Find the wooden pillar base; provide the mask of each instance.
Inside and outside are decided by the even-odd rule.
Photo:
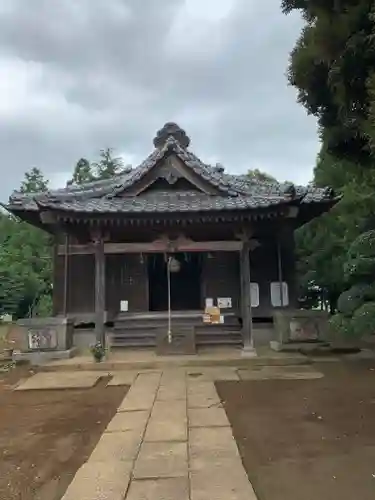
[[[249,346],[244,346],[241,352],[241,355],[242,357],[251,358],[257,357],[257,353],[255,348],[251,345]]]

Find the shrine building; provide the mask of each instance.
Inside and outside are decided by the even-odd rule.
[[[226,173],[221,165],[211,166],[200,160],[190,149],[190,139],[178,125],[168,122],[154,137],[154,150],[138,167],[125,169],[113,178],[32,194],[12,193],[6,208],[17,217],[50,233],[54,240],[53,305],[55,316],[72,318],[75,326],[75,342],[80,346],[110,337],[111,345],[121,347],[155,347],[159,333],[171,330],[172,336],[182,325],[193,329],[196,346],[237,345],[247,348],[268,343],[272,338],[272,321],[274,310],[282,308],[298,308],[298,295],[295,264],[294,231],[312,219],[329,210],[337,200],[331,188],[302,187],[287,183],[272,183]],[[206,307],[220,307],[220,320],[214,325],[203,322]]]

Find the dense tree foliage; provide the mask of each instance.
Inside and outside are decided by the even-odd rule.
[[[343,158],[363,166],[372,163],[374,131],[375,53],[374,37],[375,29],[375,3],[371,0],[282,0],[283,11],[287,13],[297,10],[301,11],[306,23],[291,55],[289,70],[289,82],[298,89],[298,99],[310,113],[318,118],[321,136],[328,150],[338,158]]]
[[[51,244],[50,237],[44,232],[8,214],[0,213],[0,314],[11,314],[17,316],[23,316],[29,314],[33,309],[37,309],[38,304],[42,297],[51,295]],[[48,183],[39,169],[34,168],[25,174],[25,178],[21,185],[20,190],[25,193],[30,192],[47,191]]]
[[[20,317],[32,314],[41,315],[51,315],[52,303],[52,239],[47,233],[24,222],[6,213],[0,213],[0,315],[10,314],[16,317]],[[83,157],[76,163],[71,180],[68,184],[80,184],[98,179],[106,178],[120,171],[123,167],[122,159],[113,157],[111,149],[101,150],[98,162],[91,163]],[[24,193],[30,193],[48,191],[49,182],[40,170],[34,167],[30,171],[25,173],[25,177],[20,186],[20,191]]]
[[[96,178],[95,177],[91,164],[86,158],[79,159],[74,168],[72,179],[67,182],[67,185],[73,185],[71,184],[77,185],[92,181]]]
[[[107,179],[112,177],[117,174],[122,170],[124,166],[122,158],[113,156],[113,149],[109,148],[100,150],[100,156],[99,160],[93,163],[94,173],[94,177],[98,179]]]
[[[300,229],[297,233],[297,245],[300,257],[299,264],[301,283],[306,295],[318,289],[332,312],[339,311],[332,319],[333,326],[344,333],[361,335],[375,332],[375,307],[372,296],[372,259],[375,255],[365,255],[365,244],[372,248],[371,240],[375,237],[375,203],[373,194],[375,189],[374,135],[375,89],[375,2],[367,0],[283,0],[282,6],[285,13],[300,10],[305,20],[305,26],[291,56],[289,68],[289,82],[297,88],[299,102],[318,119],[322,147],[314,173],[314,183],[319,186],[330,185],[344,197],[331,212]]]

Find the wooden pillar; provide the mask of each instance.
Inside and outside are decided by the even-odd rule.
[[[102,235],[96,237],[94,241],[95,255],[95,329],[96,341],[101,343],[104,348],[105,342],[105,291],[105,264],[104,243]]]
[[[253,328],[252,319],[251,292],[250,271],[250,243],[248,239],[243,242],[243,247],[240,253],[240,268],[241,290],[241,302],[242,322],[243,344],[243,352],[246,354],[255,355],[253,344],[253,337],[252,332]]]
[[[282,262],[281,241],[281,237],[282,236],[278,235],[277,244],[277,256],[278,278],[279,285],[280,303],[280,307],[284,307],[284,303],[283,282],[283,271]]]
[[[64,267],[64,272],[63,295],[63,315],[66,316],[68,312],[69,296],[69,242],[70,244],[68,232],[65,235],[65,244]]]

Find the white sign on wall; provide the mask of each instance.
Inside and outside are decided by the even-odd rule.
[[[126,300],[121,300],[120,303],[120,311],[123,312],[128,312],[128,306],[129,308],[128,301]]]
[[[205,301],[205,306],[206,308],[211,307],[213,307],[213,298],[206,298]]]
[[[224,298],[225,297],[221,297],[217,299],[217,306],[221,309],[225,309],[232,308],[232,298],[228,297]]]
[[[255,308],[258,307],[260,302],[259,297],[259,287],[258,283],[253,282],[255,283],[250,283],[251,303],[251,307]]]
[[[283,306],[284,307],[289,305],[288,286],[286,282],[282,282],[282,290],[280,290],[280,283],[278,282],[272,282],[270,286],[271,296],[271,303],[273,307],[279,307]]]

